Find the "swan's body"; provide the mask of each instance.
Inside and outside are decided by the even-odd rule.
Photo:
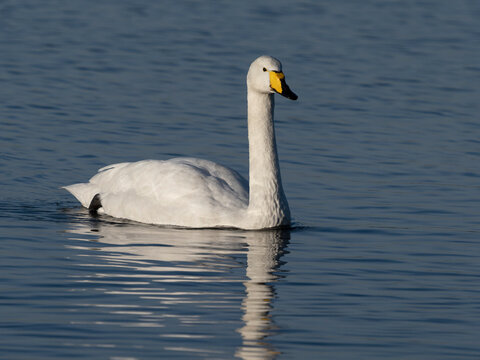
[[[72,194],[88,209],[116,217],[128,219],[146,223],[200,228],[205,227],[233,227],[247,229],[271,228],[290,225],[290,212],[282,186],[275,140],[273,116],[274,100],[273,95],[274,91],[292,99],[297,98],[285,83],[280,62],[272,57],[263,56],[252,62],[247,76],[248,102],[249,172],[249,183],[235,171],[210,161],[192,158],[176,158],[164,161],[149,160],[111,165],[101,169],[88,183],[76,184],[64,187]]]

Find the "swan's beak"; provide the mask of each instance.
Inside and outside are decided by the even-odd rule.
[[[286,83],[284,74],[281,72],[270,71],[269,76],[270,74],[270,87],[275,91],[281,95],[286,97],[287,98],[293,100],[295,100],[299,97],[294,93],[292,92]]]

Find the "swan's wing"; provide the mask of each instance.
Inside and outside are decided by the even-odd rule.
[[[117,193],[133,191],[139,195],[159,200],[182,198],[186,196],[210,196],[218,201],[229,194],[245,201],[248,197],[248,183],[243,177],[233,170],[223,166],[207,160],[191,158],[175,158],[166,161],[152,160],[146,160],[133,163],[123,163],[111,165],[100,169],[98,174],[93,177],[90,182],[100,188],[102,192]]]
[[[194,171],[199,172],[206,178],[211,178],[223,186],[226,186],[239,196],[243,200],[248,200],[248,182],[237,172],[232,169],[208,160],[193,158],[175,158],[168,161],[168,162],[191,167]]]
[[[198,223],[210,221],[215,222],[216,218],[245,209],[248,204],[248,183],[237,172],[207,160],[188,158],[177,158],[164,161],[148,160],[132,163],[115,164],[101,169],[98,174],[91,178],[89,184],[76,184],[65,188],[78,198],[84,207],[88,207],[91,200],[95,194],[99,192],[104,212],[115,217],[127,218],[144,222],[191,226],[193,219],[200,219]]]

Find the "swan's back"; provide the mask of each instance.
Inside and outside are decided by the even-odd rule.
[[[131,163],[123,163],[111,165],[101,169],[88,183],[72,185],[65,187],[87,208],[94,196],[99,193],[103,212],[115,217],[126,218],[147,223],[183,226],[194,226],[205,227],[205,224],[229,226],[229,219],[248,207],[248,182],[236,172],[223,166],[207,160],[192,158],[175,158],[168,160],[147,160]]]

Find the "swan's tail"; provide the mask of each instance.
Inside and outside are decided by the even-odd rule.
[[[62,187],[71,193],[85,208],[89,208],[90,205],[95,195],[99,193],[99,190],[97,186],[91,183],[79,183],[71,185]]]

